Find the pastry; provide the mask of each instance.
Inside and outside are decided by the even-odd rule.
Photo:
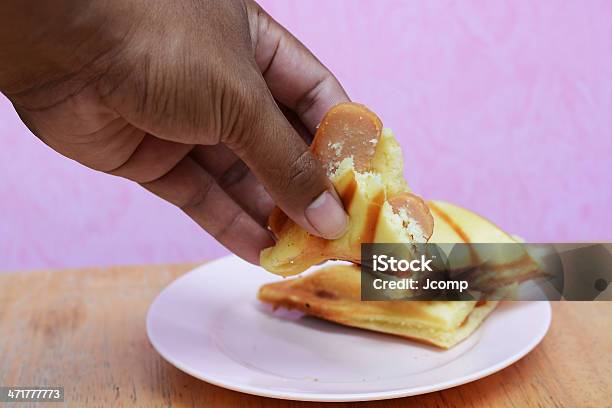
[[[258,296],[261,301],[272,304],[274,308],[281,307],[300,310],[304,313],[346,325],[405,337],[444,348],[450,348],[466,338],[477,329],[480,324],[497,306],[498,301],[362,301],[360,268],[355,265],[335,265],[324,267],[304,276],[268,284],[261,287]],[[431,201],[427,203],[432,211],[435,227],[429,242],[443,245],[484,243],[516,244],[517,249],[522,247],[508,234],[486,219],[466,209],[442,201]],[[537,264],[524,252],[517,251],[516,257],[497,264],[492,272],[478,276],[482,284],[509,295],[520,281],[527,279],[538,271]],[[481,256],[476,249],[467,253],[466,262],[473,262],[468,258]],[[467,249],[473,245],[464,245]]]
[[[323,119],[317,131],[311,149],[324,166],[340,197],[349,215],[349,225],[346,233],[338,239],[328,240],[312,235],[293,222],[277,207],[269,217],[269,227],[278,239],[275,245],[262,251],[260,258],[261,266],[271,272],[285,276],[297,274],[314,265],[330,259],[345,260],[360,263],[360,246],[362,242],[407,243],[426,243],[433,230],[433,219],[427,206],[422,199],[411,192],[403,177],[403,159],[401,150],[391,131],[383,127],[379,118],[364,106],[356,103],[342,103],[332,108]]]
[[[259,299],[274,306],[299,310],[304,313],[345,325],[401,336],[443,348],[450,348],[469,336],[496,306],[498,302],[492,301],[360,301],[360,271],[357,265],[336,265],[325,267],[305,276],[265,285],[259,291]]]

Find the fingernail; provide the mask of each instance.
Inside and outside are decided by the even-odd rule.
[[[348,223],[348,217],[341,205],[329,191],[325,191],[309,205],[305,212],[305,216],[311,224],[319,233],[323,237],[329,239],[334,239],[343,235],[347,229]]]

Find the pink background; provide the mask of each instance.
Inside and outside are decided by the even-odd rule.
[[[407,175],[414,189],[426,197],[447,199],[480,212],[508,230],[535,241],[612,240],[612,1],[485,1],[471,2],[423,1],[276,1],[263,1],[264,7],[315,52],[336,74],[354,100],[368,104],[399,137],[407,156]],[[128,181],[94,172],[52,152],[29,133],[4,97],[0,99],[0,271],[119,264],[194,261],[217,257],[227,252],[177,210]]]

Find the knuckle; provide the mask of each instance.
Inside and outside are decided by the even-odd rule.
[[[309,90],[296,100],[294,104],[295,106],[295,110],[298,115],[303,115],[312,109],[312,108],[319,99],[322,91],[326,88],[333,79],[332,75],[327,70],[325,74],[320,78],[311,86]]]
[[[190,209],[199,207],[206,201],[210,194],[215,184],[211,177],[204,177],[200,182],[196,184],[184,198],[184,199],[177,203],[177,206],[184,211],[188,211]]]
[[[241,96],[236,94],[236,91],[223,87],[219,94],[215,128],[218,135],[220,135],[220,140],[229,146],[236,147],[240,147],[247,141],[244,123],[249,121],[248,116],[250,112],[248,105]]]
[[[244,73],[238,77],[243,79],[231,81],[222,85],[223,89],[219,92],[218,105],[218,127],[222,142],[234,149],[241,150],[247,150],[255,142],[257,131],[265,128],[264,117],[262,114],[263,107],[269,105],[269,101],[265,92],[261,92],[261,85],[245,79],[254,76],[252,73]]]
[[[247,221],[247,216],[244,212],[239,210],[231,216],[229,222],[225,223],[220,229],[216,231],[212,234],[217,240],[221,242],[228,241],[236,230],[240,230],[240,225]]]
[[[221,188],[226,190],[236,186],[240,184],[249,175],[249,170],[245,163],[241,160],[237,160],[236,162],[227,169],[218,177],[217,182]]]
[[[130,56],[129,61],[112,68],[105,76],[104,84],[99,91],[106,102],[117,111],[146,123],[148,127],[173,139],[188,143],[218,144],[214,101],[216,96],[220,95],[221,83],[210,64],[203,64],[201,53],[184,53],[173,58],[167,55],[160,55],[157,49],[147,48],[135,55]]]
[[[286,178],[286,182],[287,190],[292,190],[311,191],[318,188],[322,181],[322,170],[320,165],[308,149],[306,149],[293,161],[288,170]]]

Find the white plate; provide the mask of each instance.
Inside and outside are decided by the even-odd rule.
[[[178,279],[161,292],[149,309],[146,323],[149,339],[155,348],[167,361],[190,375],[219,386],[247,393],[277,398],[313,401],[355,401],[394,398],[425,393],[460,385],[489,375],[513,363],[525,355],[539,343],[547,331],[551,320],[551,310],[548,302],[527,302],[505,303],[498,307],[472,336],[451,350],[445,351],[391,336],[342,326],[283,310],[272,312],[271,308],[258,302],[256,294],[261,284],[282,279],[232,256],[220,259],[197,268]]]

